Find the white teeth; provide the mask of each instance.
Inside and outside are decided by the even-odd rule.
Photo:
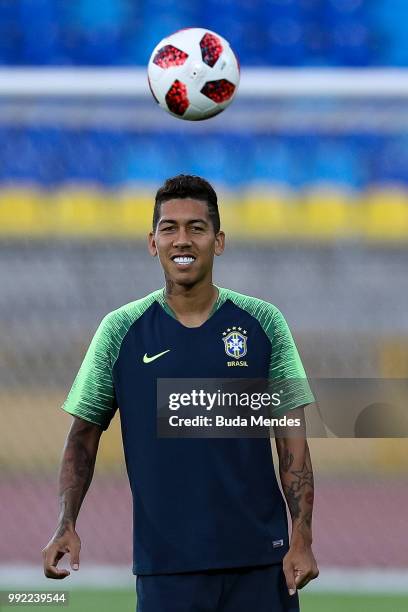
[[[180,257],[175,257],[174,260],[177,264],[186,265],[187,265],[193,262],[195,258],[191,257],[184,257],[178,256]]]

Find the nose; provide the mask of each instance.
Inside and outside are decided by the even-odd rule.
[[[174,247],[178,247],[191,246],[191,240],[188,233],[185,228],[181,226],[178,230],[177,234],[174,239],[173,244]]]

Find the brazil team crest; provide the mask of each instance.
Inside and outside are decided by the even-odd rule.
[[[232,327],[223,332],[223,340],[226,354],[230,357],[238,360],[245,356],[247,352],[247,341],[246,330],[236,326],[232,326]]]

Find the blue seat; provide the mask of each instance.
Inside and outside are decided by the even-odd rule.
[[[132,10],[128,0],[79,0],[68,5],[64,13],[65,27],[64,35],[66,43],[69,47],[73,57],[74,63],[86,65],[115,65],[120,64],[123,53],[123,44],[124,32],[127,27],[128,19],[132,14]]]
[[[60,56],[60,44],[58,14],[54,3],[50,0],[20,0],[19,5],[19,18],[21,26],[21,63],[28,65],[45,65],[57,63]]]
[[[255,141],[252,153],[251,175],[255,181],[265,183],[269,182],[284,185],[289,185],[294,181],[293,170],[293,155],[290,146],[286,140],[273,137],[257,137]]]
[[[168,36],[177,30],[188,27],[196,27],[200,25],[196,3],[183,0],[175,3],[168,0],[150,0],[140,6],[140,23],[138,31],[135,33],[133,41],[128,37],[128,48],[133,56],[137,59],[140,64],[145,66],[153,50],[160,40]]]
[[[199,139],[186,139],[187,151],[183,155],[185,162],[185,166],[189,172],[202,176],[211,181],[219,181],[224,182],[224,178],[228,164],[234,162],[229,154],[228,149],[227,142],[220,139],[212,135],[207,135]]]
[[[7,65],[21,64],[20,26],[19,13],[19,7],[17,2],[3,1],[0,2],[0,64]]]
[[[316,183],[320,182],[339,185],[345,187],[349,187],[357,189],[363,185],[366,172],[365,167],[364,158],[361,150],[357,151],[352,141],[346,138],[340,141],[339,140],[325,139],[321,141],[313,149],[312,157],[313,161],[310,176],[310,181]]]
[[[373,173],[377,182],[395,182],[408,185],[408,137],[402,136],[403,137],[386,138],[382,144],[381,149],[377,152],[377,156],[373,160]]]
[[[128,137],[121,162],[116,160],[116,179],[125,182],[137,181],[142,183],[151,182],[160,182],[172,174],[173,168],[173,163],[170,155],[159,139],[151,136],[133,134]]]
[[[130,3],[126,0],[77,0],[69,4],[67,15],[71,21],[80,29],[89,32],[113,27],[118,28],[125,27]]]
[[[38,180],[39,169],[41,165],[41,160],[38,156],[38,151],[33,142],[29,131],[24,130],[17,128],[3,130],[2,137],[2,160],[1,179],[7,181],[14,180],[31,183]]]
[[[408,66],[408,45],[406,33],[406,23],[408,19],[408,3],[404,0],[361,0],[324,0],[210,0],[201,3],[188,0],[145,0],[139,3],[132,0],[59,0],[0,0],[0,65],[51,65],[68,64],[91,65],[145,65],[152,50],[160,39],[183,27],[202,26],[218,32],[228,39],[244,65],[299,66],[305,65],[352,66],[387,65]]]

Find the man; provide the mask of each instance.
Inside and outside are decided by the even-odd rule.
[[[291,437],[276,429],[280,476],[292,520],[292,536],[289,544],[285,504],[275,478],[270,443],[268,438],[188,439],[169,439],[157,437],[156,384],[158,378],[222,378],[235,377],[275,379],[305,378],[305,374],[287,324],[277,308],[266,302],[212,285],[213,257],[223,253],[225,237],[220,225],[216,193],[208,182],[198,177],[181,175],[168,180],[156,195],[149,252],[159,258],[165,277],[166,287],[107,314],[97,330],[63,408],[75,417],[65,445],[60,472],[60,513],[57,530],[43,552],[45,576],[62,579],[71,573],[56,566],[65,553],[69,553],[72,570],[79,569],[80,539],[74,528],[81,504],[91,481],[100,437],[119,406],[126,464],[133,496],[134,512],[134,572],[137,576],[138,612],[240,612],[252,608],[257,612],[298,610],[297,590],[319,574],[312,551],[311,519],[313,502],[313,477],[306,437]],[[314,401],[308,385],[299,385],[284,408],[301,417],[303,406]],[[235,336],[231,345],[224,338],[234,329]]]

